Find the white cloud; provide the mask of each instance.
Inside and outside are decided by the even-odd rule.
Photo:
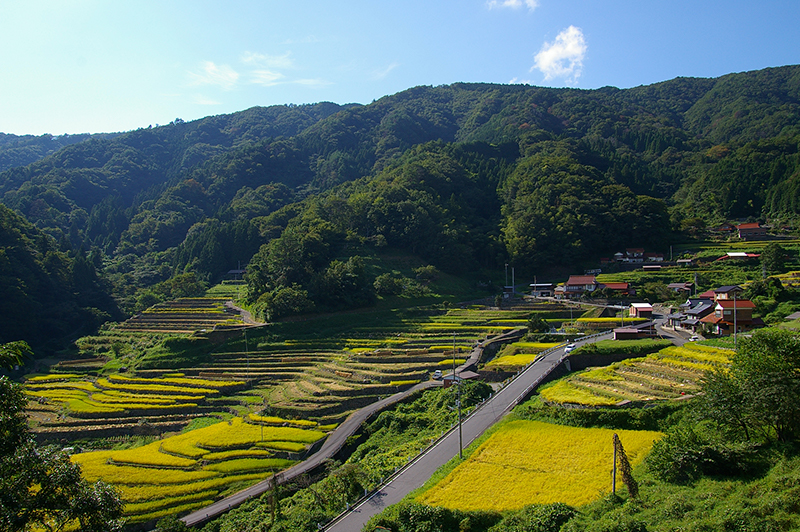
[[[270,55],[251,52],[247,51],[242,56],[242,62],[260,67],[272,69],[284,69],[293,67],[293,63],[290,52],[277,56]]]
[[[539,4],[538,0],[488,0],[486,4],[489,9],[500,8],[507,8],[518,9],[526,5],[530,11],[535,10]]]
[[[556,78],[564,78],[567,83],[575,83],[582,73],[582,62],[586,53],[587,45],[582,30],[574,26],[570,26],[558,34],[554,42],[545,42],[535,57],[535,64],[530,70],[539,69],[545,76],[545,80]]]
[[[239,79],[239,74],[228,65],[218,65],[210,61],[204,61],[201,73],[189,72],[193,85],[215,85],[227,90],[233,89]]]
[[[255,70],[250,73],[252,74],[251,83],[266,86],[273,86],[279,84],[280,80],[285,77],[282,73],[269,70]]]
[[[372,75],[372,80],[380,80],[386,78],[389,74],[392,71],[399,66],[399,63],[395,62],[382,69],[374,71]]]

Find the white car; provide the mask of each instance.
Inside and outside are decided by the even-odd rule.
[[[437,369],[437,370],[434,371],[432,377],[433,379],[438,380],[442,378],[442,371]]]
[[[575,349],[577,348],[576,344],[568,344],[565,349],[565,354],[569,353]]]
[[[690,343],[691,342],[695,342],[700,340],[699,336],[695,335],[694,335],[689,338]]]

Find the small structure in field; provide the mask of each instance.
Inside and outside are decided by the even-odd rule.
[[[629,312],[629,316],[633,318],[651,318],[653,313],[653,308],[651,304],[647,303],[632,303]]]

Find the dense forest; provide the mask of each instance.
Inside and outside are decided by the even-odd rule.
[[[728,220],[758,220],[792,226],[800,213],[800,66],[787,66],[708,79],[684,78],[623,90],[610,87],[594,90],[540,88],[523,85],[464,84],[413,88],[366,105],[311,104],[267,107],[118,134],[59,137],[0,137],[0,199],[2,203],[3,261],[0,274],[15,286],[11,307],[34,313],[49,308],[48,296],[92,314],[92,323],[128,314],[174,294],[170,287],[199,287],[247,263],[248,299],[264,317],[366,305],[382,292],[402,289],[403,281],[372,275],[364,259],[392,250],[414,255],[433,269],[466,276],[508,264],[529,275],[589,264],[626,246],[663,250],[684,230]],[[32,338],[37,332],[28,327],[3,327],[0,342]],[[66,319],[52,335],[67,334],[74,326]],[[52,282],[70,297],[41,288]]]

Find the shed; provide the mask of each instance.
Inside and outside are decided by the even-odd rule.
[[[466,380],[476,380],[481,376],[477,373],[469,370],[463,370],[465,371],[458,372],[454,378],[453,374],[451,373],[443,377],[443,384],[444,388],[448,388],[454,384],[454,381],[458,382]]]
[[[639,330],[634,328],[615,328],[613,331],[614,340],[625,340],[638,339],[640,334]]]
[[[652,318],[653,309],[652,305],[648,303],[632,303],[630,307],[629,314],[630,317],[647,318]]]

